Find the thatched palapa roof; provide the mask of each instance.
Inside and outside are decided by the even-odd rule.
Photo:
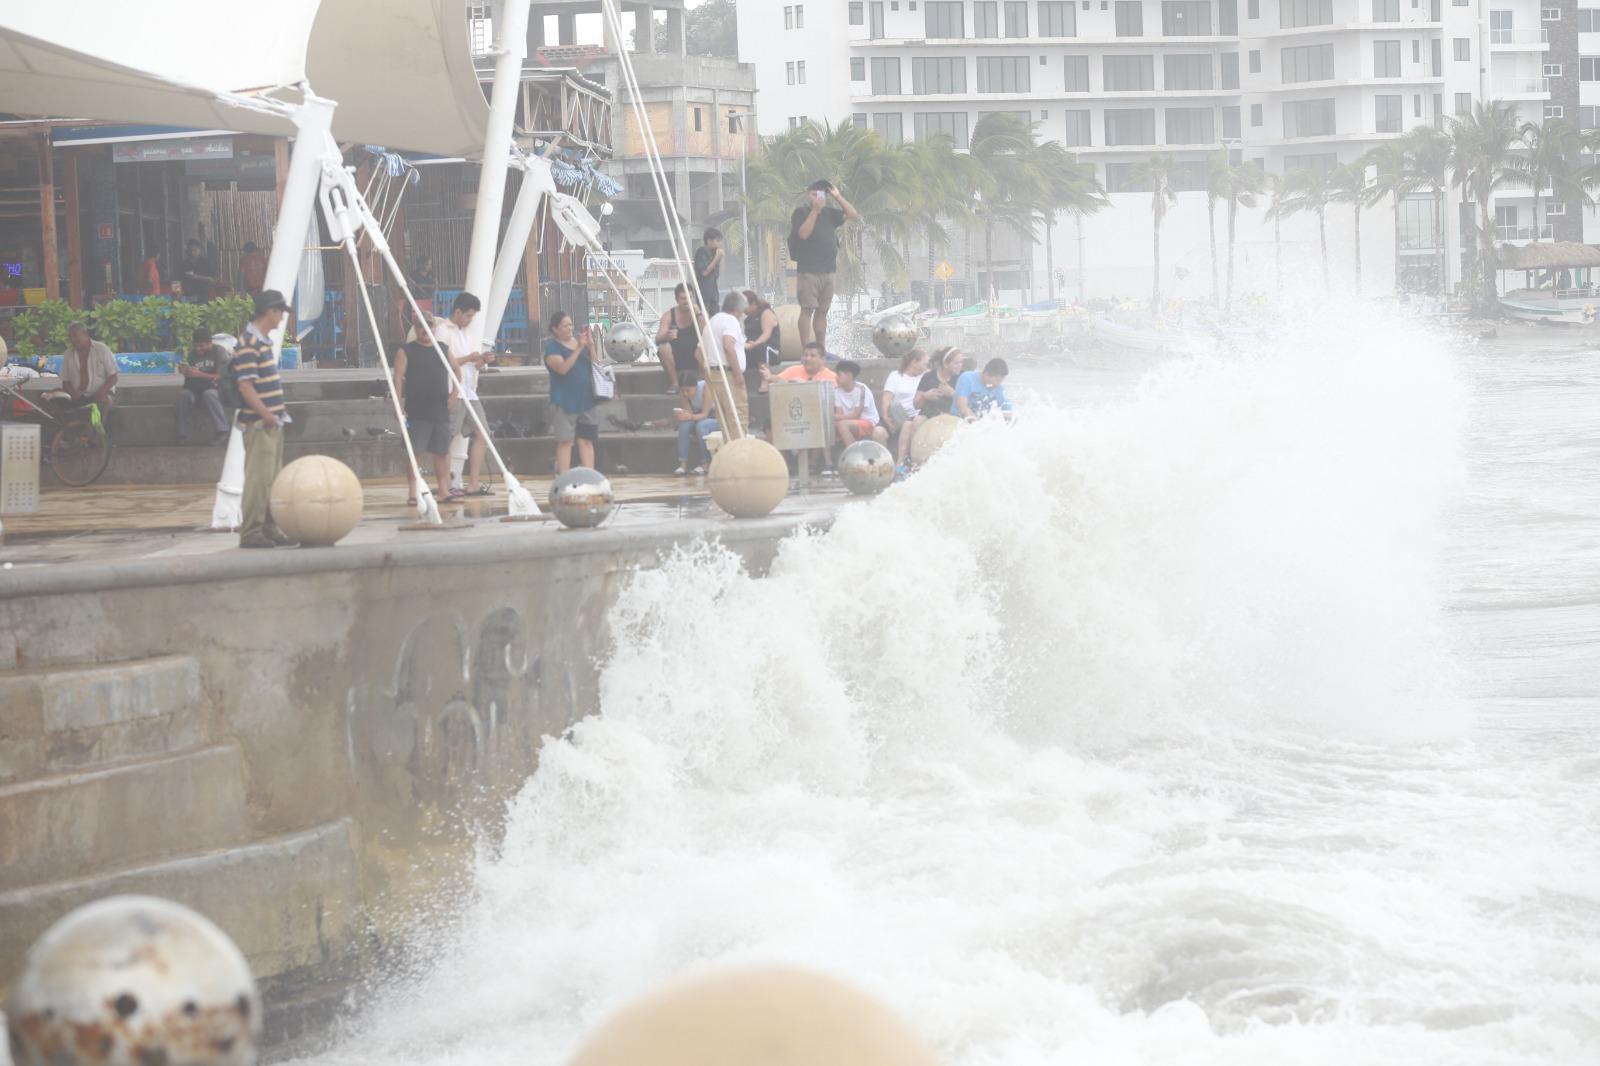
[[[1498,249],[1498,269],[1506,270],[1533,269],[1554,269],[1588,267],[1600,267],[1600,247],[1571,242],[1540,243],[1536,242],[1523,245],[1500,245]]]

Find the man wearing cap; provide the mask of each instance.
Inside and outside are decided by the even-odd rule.
[[[237,418],[243,430],[245,453],[245,473],[242,500],[241,548],[264,549],[294,543],[274,524],[270,512],[270,489],[282,465],[284,423],[287,419],[277,360],[270,335],[283,323],[289,307],[280,291],[268,289],[254,297],[254,313],[245,330],[232,364],[242,405]]]
[[[213,430],[206,440],[213,443],[225,438],[229,430],[218,388],[225,353],[214,342],[210,331],[202,328],[194,331],[190,355],[186,361],[178,365],[178,371],[184,380],[176,405],[177,440],[180,446],[188,443],[190,419],[196,407],[203,408]]]

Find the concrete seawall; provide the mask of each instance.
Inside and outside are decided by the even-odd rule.
[[[464,542],[439,534],[408,543],[16,569],[0,572],[0,1003],[35,936],[73,906],[114,892],[145,891],[188,903],[215,919],[246,952],[268,996],[268,1043],[284,1044],[321,1022],[337,995],[426,913],[464,887],[474,843],[497,833],[506,801],[535,769],[540,741],[595,710],[596,668],[608,646],[607,613],[630,571],[655,566],[672,544],[714,536],[763,572],[783,538],[801,526],[828,524],[829,511],[744,522],[706,519],[551,536],[548,530]]]

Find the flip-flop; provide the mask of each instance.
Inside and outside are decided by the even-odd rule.
[[[452,492],[445,496],[442,502],[448,503],[461,502],[466,499],[466,494],[458,490]]]
[[[486,486],[480,486],[479,490],[465,492],[463,496],[470,497],[492,497],[494,494],[493,490]]]

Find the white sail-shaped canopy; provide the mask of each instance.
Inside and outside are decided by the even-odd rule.
[[[148,5],[119,0],[74,0],[59,4],[11,3],[0,5],[0,110],[27,115],[140,122],[284,135],[295,132],[288,118],[237,108],[218,99],[220,93],[261,94],[293,103],[303,81],[318,95],[337,103],[332,132],[339,140],[448,155],[481,153],[489,109],[473,70],[460,0],[277,0],[269,6],[237,0],[156,0]]]

